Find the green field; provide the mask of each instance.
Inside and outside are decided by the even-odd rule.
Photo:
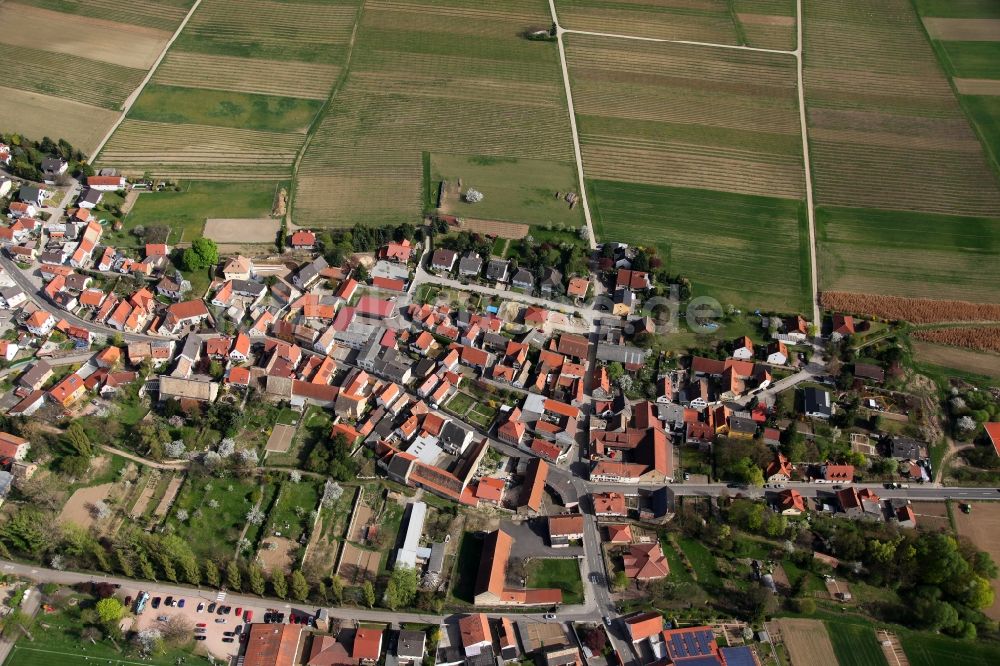
[[[80,604],[52,614],[39,614],[37,620],[45,625],[44,630],[37,628],[32,632],[33,641],[20,636],[3,666],[81,666],[85,664],[109,664],[113,666],[173,666],[182,658],[184,666],[200,666],[210,664],[206,659],[181,650],[171,650],[147,660],[140,660],[115,648],[109,641],[104,640],[92,643],[81,638],[80,633],[83,628]]]
[[[711,590],[717,588],[721,583],[714,555],[706,546],[699,541],[682,536],[678,541],[679,546],[690,561],[699,583]]]
[[[1000,648],[995,644],[970,641],[961,641],[929,633],[906,632],[899,634],[902,646],[912,666],[938,666],[951,663],[960,664],[964,666],[993,666],[1000,662]]]
[[[524,39],[520,34],[532,24],[548,28],[550,17],[546,0],[517,0],[485,4],[477,0],[417,0],[407,3],[366,2],[346,76],[334,95],[298,168],[292,201],[294,218],[299,225],[350,226],[358,222],[378,225],[413,221],[423,211],[425,199],[423,154],[464,156],[478,155],[526,160],[540,159],[572,165],[572,144],[556,45]]]
[[[535,224],[560,224],[575,226],[583,224],[583,211],[580,205],[571,210],[563,198],[555,198],[557,192],[564,194],[578,190],[575,168],[570,164],[550,161],[480,156],[434,155],[431,159],[432,175],[431,180],[432,194],[438,191],[438,186],[443,179],[456,183],[461,178],[464,191],[471,187],[483,192],[484,200],[473,205],[458,197],[450,197],[441,211],[455,216]]]
[[[227,556],[233,553],[242,528],[246,524],[245,515],[252,505],[251,498],[255,490],[262,487],[258,480],[220,479],[205,477],[187,477],[166,521],[176,534],[188,542],[196,554],[205,557]],[[177,512],[182,509],[188,512],[188,520],[182,522],[177,519]],[[219,502],[217,507],[212,506],[212,501]],[[261,508],[267,510],[266,502]]]
[[[807,307],[809,288],[808,253],[803,230],[804,207],[799,201],[710,191],[596,180],[589,183],[591,205],[596,235],[603,240],[622,240],[656,246],[667,270],[691,278],[694,295],[712,295],[721,301],[747,307],[795,311]]]
[[[859,625],[836,622],[827,622],[826,626],[840,666],[886,666],[886,660],[871,625]]]
[[[183,124],[196,124],[280,132],[304,132],[315,116],[321,105],[319,101],[222,91],[159,85],[148,85],[130,112],[130,117],[139,120]]]
[[[726,44],[736,44],[742,42],[727,0],[707,0],[695,3],[685,2],[610,2],[606,0],[559,0],[556,4],[561,27],[568,29],[624,34],[659,39],[690,40]]]
[[[309,523],[309,513],[318,507],[319,492],[316,483],[309,479],[304,479],[298,483],[287,482],[282,485],[279,497],[268,517],[268,535],[278,530],[282,537],[297,541]]]
[[[915,5],[922,16],[954,18],[1000,18],[1000,6],[993,0],[914,0]]]
[[[172,229],[169,242],[172,246],[181,240],[189,242],[201,236],[206,218],[261,218],[270,214],[278,184],[272,181],[225,182],[213,181],[187,181],[182,183],[180,192],[168,191],[141,194],[133,208],[124,220],[124,227],[121,233],[109,237],[111,241],[121,245],[142,246],[144,242],[128,232],[135,227],[167,226]]]
[[[943,52],[942,62],[952,77],[996,79],[1000,77],[1000,42],[942,41],[938,43]]]
[[[863,292],[879,292],[911,297],[930,296],[937,298],[990,302],[1000,297],[1000,268],[995,259],[1000,250],[1000,219],[965,217],[896,211],[825,207],[817,209],[817,239],[822,250],[819,254],[821,285],[823,289]]]
[[[528,568],[526,587],[530,589],[552,588],[561,589],[563,597],[563,604],[578,604],[583,603],[584,599],[583,587],[577,558],[568,558],[566,559],[536,559],[531,561]]]

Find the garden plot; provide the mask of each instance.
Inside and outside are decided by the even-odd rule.
[[[824,623],[818,620],[783,618],[775,622],[780,628],[781,639],[788,651],[792,665],[827,664],[837,664],[838,661]]]
[[[208,477],[189,477],[174,502],[166,523],[176,534],[190,543],[196,554],[202,557],[231,557],[245,525],[247,514],[253,505],[253,497],[262,492],[268,493],[270,486],[261,487],[259,480],[219,479]]]
[[[94,526],[96,520],[94,515],[93,508],[97,503],[106,501],[116,484],[106,483],[95,486],[79,489],[72,494],[63,507],[57,519],[60,524],[75,524],[87,530]]]
[[[378,573],[381,557],[381,552],[362,549],[351,542],[344,542],[340,556],[340,562],[335,574],[340,576],[347,585],[361,585],[365,580],[374,582]]]
[[[288,451],[290,447],[296,431],[296,427],[277,423],[274,427],[265,447],[268,452],[276,452],[283,453]]]

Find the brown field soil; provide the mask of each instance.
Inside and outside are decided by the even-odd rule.
[[[930,36],[934,39],[952,41],[1000,41],[1000,19],[969,19],[947,18],[924,18],[923,22]]]
[[[1000,356],[953,347],[917,341],[912,344],[916,359],[921,362],[971,373],[993,377],[1000,377]]]
[[[357,507],[357,514],[353,526],[353,532],[347,536],[349,540],[361,543],[365,542],[366,529],[373,516],[372,510],[367,504],[362,504]]]
[[[976,95],[995,96],[1000,95],[1000,80],[984,79],[954,78],[954,82],[959,93],[969,95]]]
[[[994,561],[1000,561],[1000,503],[994,502],[977,502],[972,505],[972,511],[969,515],[957,510],[953,513],[959,534],[967,537],[979,548],[989,553]],[[995,593],[995,600],[992,606],[984,610],[985,614],[993,620],[1000,620],[1000,579],[992,579],[991,584]]]
[[[782,16],[747,13],[738,13],[737,16],[741,23],[752,25],[781,26],[795,26],[795,18],[791,16]]]
[[[335,573],[341,576],[348,585],[359,585],[366,579],[374,582],[377,574],[381,557],[381,552],[364,550],[346,541],[343,545],[343,551],[339,568]]]
[[[277,452],[284,453],[289,450],[296,430],[294,426],[282,424],[276,424],[274,427],[265,447],[268,452]]]
[[[916,331],[911,335],[914,339],[941,344],[988,352],[1000,352],[1000,327],[964,327],[962,328],[948,328]]]
[[[172,479],[154,513],[155,518],[161,518],[166,515],[182,484],[184,479],[184,475],[178,475]]]
[[[792,666],[810,666],[818,664],[837,664],[838,662],[824,624],[821,620],[783,618],[776,621],[780,628],[781,635],[789,655]]]
[[[849,292],[827,291],[821,293],[821,303],[824,309],[894,320],[904,320],[913,323],[927,323],[961,321],[1000,321],[1000,304],[989,304],[968,302],[911,298]]]
[[[32,138],[46,136],[64,138],[89,156],[120,115],[113,111],[66,99],[0,86],[0,97],[5,101],[0,106],[0,124],[5,131],[16,132]]]
[[[911,506],[917,520],[917,525],[920,529],[933,530],[950,530],[951,528],[947,512],[947,508],[945,502],[914,502]]]
[[[95,522],[90,510],[90,506],[99,501],[106,500],[114,484],[108,483],[76,490],[65,504],[58,517],[57,522],[64,524],[72,523],[89,530]]]
[[[876,631],[877,640],[881,646],[887,663],[896,666],[909,666],[909,660],[905,653],[897,636],[893,633],[883,630]]]
[[[832,579],[826,579],[824,582],[827,592],[831,599],[840,601],[840,597],[836,596],[839,594],[852,594],[848,583],[842,580]],[[851,603],[849,601],[845,603]]]
[[[130,512],[130,517],[134,519],[142,516],[145,512],[146,508],[156,489],[158,479],[155,475],[151,475],[147,480],[142,492]]]
[[[274,243],[280,228],[280,221],[272,218],[243,219],[231,218],[211,218],[206,220],[203,235],[219,243]]]
[[[286,573],[290,573],[295,560],[295,553],[300,547],[295,541],[280,537],[270,537],[263,540],[258,553],[258,558],[264,571],[271,572],[279,569]],[[276,547],[271,551],[264,546],[269,543],[274,543]]]
[[[460,225],[462,229],[481,234],[495,236],[512,239],[521,239],[528,235],[530,229],[529,225],[524,224],[490,220],[468,219],[463,219]]]
[[[84,53],[87,58],[125,66],[148,70],[153,64],[172,34],[164,31],[100,19],[53,11],[21,5],[9,4],[0,7],[0,23],[4,28],[0,41],[12,46],[41,47],[47,50],[74,56]],[[57,38],[39,40],[39,35],[57,35]]]

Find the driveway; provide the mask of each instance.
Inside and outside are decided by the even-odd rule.
[[[546,518],[535,518],[521,522],[504,522],[503,527],[504,531],[511,535],[514,540],[511,551],[512,558],[550,558],[557,557],[564,558],[581,556],[585,552],[582,546],[562,548],[553,548],[549,546],[547,522]]]

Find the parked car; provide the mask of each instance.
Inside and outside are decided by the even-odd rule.
[[[223,643],[234,643],[235,639],[232,637],[225,637],[221,639]]]
[[[552,613],[547,613],[542,617],[546,620],[553,620],[557,619],[557,618],[556,614]]]
[[[124,601],[124,605],[127,607],[131,606],[133,600],[131,596],[126,596]]]
[[[226,622],[226,619],[224,618],[217,618],[215,621],[216,624],[222,624]]]
[[[205,607],[205,606],[204,602],[200,602],[195,610],[200,613],[204,611]]]
[[[151,602],[151,606],[154,610],[155,609],[159,607],[161,602],[161,598],[159,597],[154,597]]]
[[[252,619],[254,614],[252,610],[246,610],[243,615],[243,618],[246,623],[248,623],[252,622]]]
[[[182,598],[177,601],[177,607],[179,608],[183,608],[185,604],[185,599]]]
[[[175,602],[172,596],[168,596],[165,600],[165,605],[169,607],[173,607]]]
[[[156,617],[157,621],[165,621],[167,620],[167,616],[165,615],[160,615]]]
[[[235,611],[235,615],[236,617],[240,617],[242,614],[243,610],[241,607],[237,607]]]
[[[208,638],[204,635],[197,635],[193,638],[197,641],[204,641]]]
[[[207,627],[207,624],[205,623],[198,623],[196,626],[196,627],[201,628]]]
[[[242,634],[243,625],[237,625],[235,628],[234,632],[237,636]]]
[[[211,602],[207,608],[207,612],[212,613],[216,612],[217,604],[216,602]]]

